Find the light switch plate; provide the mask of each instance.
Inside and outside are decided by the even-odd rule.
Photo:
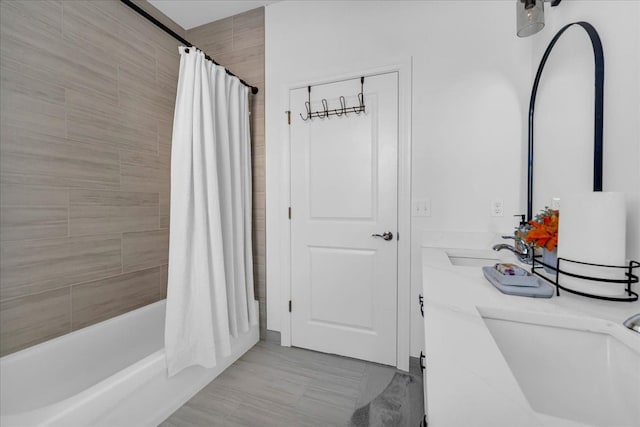
[[[415,199],[412,204],[412,216],[417,217],[431,217],[431,199]]]
[[[412,205],[412,216],[416,217],[421,216],[421,209],[422,211],[421,204],[421,200],[413,200]]]

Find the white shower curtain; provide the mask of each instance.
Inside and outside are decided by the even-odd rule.
[[[224,68],[206,60],[203,53],[194,48],[180,47],[181,60],[173,127],[171,173],[170,239],[165,330],[165,347],[169,376],[189,366],[198,365],[209,368],[215,366],[218,357],[230,355],[230,337],[246,332],[258,322],[254,301],[251,222],[251,160],[249,126],[248,90],[237,78],[227,75]]]

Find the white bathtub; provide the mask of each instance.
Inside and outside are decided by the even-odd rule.
[[[216,368],[191,367],[171,378],[167,377],[163,345],[165,301],[160,301],[128,313],[4,357],[0,359],[0,423],[1,427],[54,426],[74,427],[95,426],[154,426],[160,423],[255,344],[259,339],[259,330],[257,325],[247,333],[232,340],[232,355],[219,359]]]

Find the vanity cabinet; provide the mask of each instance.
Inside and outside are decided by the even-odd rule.
[[[419,363],[422,375],[423,387],[424,411],[424,415],[422,421],[421,419],[420,427],[427,427],[428,422],[428,418],[427,416],[428,412],[427,389],[427,382],[426,355],[425,342],[423,339],[422,344],[422,350],[420,353]],[[420,312],[422,317],[423,322],[425,321],[424,310],[424,299],[421,293],[418,300],[420,308]]]

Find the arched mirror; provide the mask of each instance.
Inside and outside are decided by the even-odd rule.
[[[531,220],[535,213],[549,205],[552,197],[562,197],[564,193],[583,191],[602,191],[603,147],[603,114],[604,58],[601,40],[595,28],[587,22],[574,22],[563,27],[552,39],[545,51],[537,71],[532,89],[529,108],[528,141],[527,219]],[[578,85],[589,83],[579,80],[584,73],[572,72],[571,68],[561,73],[550,73],[545,80],[545,92],[565,94],[568,96],[544,97],[540,103],[540,117],[543,123],[538,127],[537,146],[534,151],[534,114],[540,81],[551,52],[562,35],[573,26],[584,29],[589,37],[593,51],[595,68],[595,83],[593,90],[589,85],[581,91]],[[562,46],[566,55],[570,57],[569,66],[581,71],[586,67],[591,68],[591,58],[577,55],[583,52],[570,46]],[[593,113],[593,125],[584,120]],[[593,135],[593,144],[587,142],[589,135]],[[569,107],[573,113],[569,116],[564,113]],[[573,38],[581,35],[574,32],[569,32]],[[592,105],[587,98],[592,96],[595,100]],[[551,63],[552,68],[559,65]],[[565,103],[571,97],[571,103]],[[534,166],[534,153],[536,162]]]

